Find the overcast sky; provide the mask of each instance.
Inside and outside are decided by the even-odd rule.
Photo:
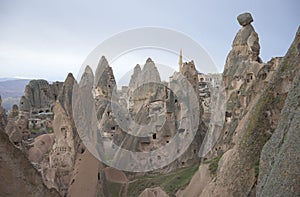
[[[234,0],[220,1],[208,0],[204,1],[194,0],[179,1],[175,0],[137,0],[103,1],[99,0],[90,2],[73,0],[68,1],[56,0],[47,1],[33,0],[20,1],[10,0],[0,0],[0,77],[11,77],[42,78],[50,80],[64,80],[68,72],[72,72],[76,76],[85,59],[94,48],[111,36],[123,31],[135,28],[148,26],[163,27],[184,33],[198,43],[208,52],[220,71],[223,70],[224,63],[235,35],[240,27],[236,19],[237,15],[246,11],[251,12],[254,19],[253,25],[259,36],[261,48],[261,57],[265,62],[274,56],[283,56],[292,42],[300,22],[300,14],[299,10],[300,4],[298,0],[254,0],[248,1]],[[145,63],[139,61],[146,61],[146,57],[138,57],[136,62],[128,62],[128,67],[133,68],[136,63]],[[155,57],[154,61],[159,62]],[[174,62],[178,62],[177,58]]]

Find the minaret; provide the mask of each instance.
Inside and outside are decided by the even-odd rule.
[[[180,53],[179,60],[178,65],[179,63],[179,72],[181,72],[182,64],[183,64],[182,57],[182,49],[180,49]]]

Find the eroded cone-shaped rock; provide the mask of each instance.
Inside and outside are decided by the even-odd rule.
[[[251,23],[252,21],[253,23],[253,19],[250,13],[242,13],[244,14],[240,14],[237,18],[238,21],[241,26],[245,26]]]
[[[4,131],[4,129],[6,126],[7,122],[7,118],[6,111],[2,106],[2,99],[0,95],[0,126]]]
[[[90,90],[92,89],[94,81],[94,75],[92,70],[89,65],[87,65],[83,74],[81,78],[80,83],[79,83],[81,88],[85,87],[90,88]]]
[[[14,132],[16,132],[16,126],[15,122],[17,119],[19,112],[18,107],[17,105],[13,105],[11,110],[8,116],[8,120],[7,125],[5,129],[5,131],[9,136]]]
[[[161,82],[160,76],[156,66],[155,65],[151,58],[148,58],[145,65],[144,66],[139,77],[138,81],[139,85],[145,83],[153,82],[157,82],[157,83]]]
[[[72,117],[72,96],[73,88],[75,81],[74,77],[73,77],[72,73],[69,73],[63,84],[63,85],[58,96],[58,99],[64,109],[67,113],[69,117]]]
[[[116,84],[112,68],[109,65],[105,57],[103,56],[102,56],[97,67],[94,79],[95,79],[94,84],[94,89],[95,103],[97,118],[100,120],[106,107],[114,100],[117,99],[116,86]]]
[[[90,151],[95,155],[97,151],[98,145],[103,152],[103,148],[98,143],[97,134],[97,121],[95,113],[95,101],[93,97],[94,74],[90,66],[86,66],[85,70],[81,77],[79,84],[75,84],[73,90],[73,96],[72,100],[73,104],[73,117],[76,124],[76,128],[81,138],[81,144],[74,142],[75,148],[80,146],[82,148],[76,150],[76,160],[74,165],[74,169],[71,176],[71,183],[68,190],[68,196],[84,196],[82,195],[91,196],[102,196],[102,190],[99,179],[100,179],[100,169],[101,162],[88,151]],[[98,95],[94,95],[99,99],[99,97],[104,98]],[[85,145],[87,145],[87,150]]]
[[[66,195],[69,185],[73,169],[75,158],[75,146],[74,137],[73,126],[72,118],[68,116],[66,112],[62,106],[60,102],[56,102],[54,109],[54,114],[55,114],[53,122],[53,129],[55,137],[55,142],[52,147],[52,149],[49,154],[49,167],[44,169],[44,177],[51,177],[45,180],[48,187],[55,187],[59,191],[61,195]]]
[[[259,56],[260,52],[260,48],[258,35],[255,31],[252,25],[250,23],[245,25],[240,29],[235,37],[232,45],[232,49],[228,55],[227,58],[225,67],[224,74],[226,74],[226,71],[230,66],[239,64],[238,63],[238,62],[245,61],[256,61],[261,63],[261,60]]]
[[[95,77],[94,86],[96,90],[96,96],[98,96],[99,95],[104,97],[105,98],[110,98],[112,95],[116,84],[112,69],[109,65],[108,62],[104,56],[102,56],[99,62],[96,70]]]
[[[91,136],[94,134],[92,131],[95,131],[91,128],[96,125],[94,123],[90,124],[90,121],[94,120],[93,117],[95,114],[92,112],[96,109],[95,108],[94,100],[92,92],[94,81],[94,75],[92,69],[88,66],[87,65],[79,83],[79,85],[74,87],[73,98],[74,116],[74,120],[76,123],[77,128],[80,134],[84,134],[88,136],[89,136],[90,139],[95,139],[95,136]]]
[[[141,86],[152,86],[156,84],[154,83],[161,83],[160,75],[156,66],[155,65],[155,64],[151,58],[148,58],[146,61],[145,65],[144,65],[142,70],[139,64],[138,64],[135,66],[133,76],[132,74],[131,78],[128,89],[129,89],[129,94],[131,97],[133,93]],[[152,83],[152,85],[149,84]]]
[[[133,92],[131,91],[135,91],[133,90],[137,87],[138,81],[138,77],[139,77],[141,72],[141,68],[139,64],[137,64],[134,69],[134,71],[131,77],[128,88],[129,88],[129,91]]]

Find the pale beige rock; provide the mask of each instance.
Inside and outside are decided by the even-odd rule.
[[[154,188],[147,188],[138,196],[141,197],[168,197],[168,196],[165,191],[163,191],[160,187],[156,187]]]
[[[101,185],[99,185],[99,183],[98,176],[100,179],[100,171],[102,167],[101,163],[88,151],[85,151],[84,153],[78,156],[74,169],[72,177],[70,180],[70,186],[68,192],[68,196],[73,197],[92,196],[96,196],[102,193],[101,189]]]
[[[28,154],[28,158],[31,162],[35,162],[36,163],[40,162],[44,154],[50,150],[51,149],[54,142],[54,134],[45,134],[35,138],[33,143],[31,144],[32,148],[30,148]]]
[[[210,165],[206,164],[201,164],[198,170],[192,178],[188,186],[183,190],[179,190],[176,194],[177,197],[185,197],[187,196],[192,197],[196,197],[200,196],[200,195],[204,189],[209,183],[212,180],[208,167]]]

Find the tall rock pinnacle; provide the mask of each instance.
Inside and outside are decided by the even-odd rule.
[[[237,19],[239,23],[242,27],[238,32],[234,40],[232,45],[232,49],[227,57],[225,69],[234,64],[238,61],[254,61],[261,62],[261,60],[259,56],[260,50],[259,40],[258,35],[255,31],[251,23],[253,19],[250,13],[243,13],[238,16]]]

